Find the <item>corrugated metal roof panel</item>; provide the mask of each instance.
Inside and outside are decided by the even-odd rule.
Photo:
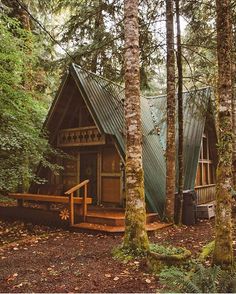
[[[184,100],[184,189],[186,190],[194,188],[194,184],[196,175],[202,135],[204,130],[207,109],[211,93],[210,88],[205,88],[189,92],[185,92],[183,96]],[[149,104],[151,109],[153,120],[155,124],[160,130],[160,137],[164,150],[166,149],[166,96],[160,96],[156,97],[152,97],[148,98]],[[176,135],[176,147],[178,143],[178,138]],[[176,125],[176,131],[178,128],[176,123]]]
[[[91,107],[94,112],[95,120],[104,133],[114,135],[124,156],[125,152],[124,129],[124,109],[123,104],[125,96],[124,95],[124,89],[117,85],[93,74],[85,71],[73,64],[73,69],[76,76],[79,88],[83,88],[84,93],[82,93],[91,110]],[[142,97],[141,100],[141,111],[143,134],[143,163],[145,182],[145,189],[146,197],[152,209],[162,215],[165,201],[165,160],[162,146],[151,116],[150,108],[146,98]]]

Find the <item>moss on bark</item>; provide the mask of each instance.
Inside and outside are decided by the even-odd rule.
[[[232,78],[231,65],[232,37],[232,26],[230,14],[231,14],[230,0],[216,0],[216,8],[217,16],[216,20],[217,32],[217,44],[218,66],[218,96],[219,100],[218,111],[219,138],[218,143],[218,153],[219,161],[217,169],[216,202],[216,232],[215,245],[213,257],[213,263],[225,267],[232,266],[233,262],[232,234],[231,205],[232,198],[231,194],[232,186],[232,100]]]
[[[149,249],[149,243],[145,227],[146,221],[145,195],[144,191],[143,170],[137,171],[132,170],[132,173],[137,180],[136,184],[127,184],[126,190],[129,192],[130,188],[135,196],[135,198],[127,194],[126,203],[125,226],[126,226],[123,246],[139,253],[141,251],[145,251]]]
[[[148,239],[145,224],[146,226],[146,213],[144,189],[144,179],[142,165],[142,133],[141,118],[140,95],[140,80],[139,57],[139,35],[138,12],[138,0],[124,0],[124,7],[125,51],[125,98],[125,112],[126,134],[126,209],[125,234],[123,246],[124,249],[139,253],[148,249]]]

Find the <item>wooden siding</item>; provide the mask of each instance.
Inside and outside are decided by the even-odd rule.
[[[195,189],[197,196],[197,203],[198,205],[213,201],[215,200],[215,195],[216,185],[214,184],[210,184],[212,185],[202,186],[195,187]]]
[[[212,145],[215,143],[211,141],[210,133],[206,128],[202,138],[199,160],[197,172],[195,183],[195,189],[197,196],[197,203],[198,205],[213,201],[215,200],[216,179],[215,174],[215,158],[213,150],[216,147]]]

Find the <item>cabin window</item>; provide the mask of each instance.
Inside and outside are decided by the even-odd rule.
[[[199,160],[198,165],[197,173],[196,177],[195,186],[205,186],[215,184],[215,170],[212,158],[212,153],[209,147],[209,136],[208,138],[207,133],[203,135],[201,145]]]

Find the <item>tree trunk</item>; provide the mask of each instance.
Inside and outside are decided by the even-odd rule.
[[[149,248],[149,244],[145,226],[146,222],[146,214],[144,184],[144,178],[142,162],[142,139],[141,120],[140,97],[140,80],[139,57],[139,39],[138,16],[138,0],[124,0],[124,19],[125,41],[125,109],[126,135],[126,203],[125,226],[124,248],[130,249],[135,252],[146,250]]]
[[[173,10],[173,0],[166,0],[166,20],[167,42],[167,98],[167,136],[166,159],[166,208],[165,213],[168,221],[174,221],[174,211],[175,189],[175,156],[176,152],[175,143],[175,58],[174,45]]]
[[[235,191],[236,189],[236,54],[234,51],[232,54],[232,97],[232,119],[233,139],[233,148],[232,163],[233,183],[233,187]],[[236,48],[236,42],[235,40],[236,36],[236,32],[233,37],[234,42],[232,46],[234,47],[232,48]]]
[[[26,29],[27,31],[31,31],[30,18],[28,14],[25,9],[22,8],[17,1],[13,0],[2,0],[4,4],[12,9],[9,16],[14,17],[18,19],[22,25],[22,28]],[[27,6],[20,1],[20,4],[21,2],[23,6],[27,8]]]
[[[233,261],[232,236],[231,201],[232,169],[232,100],[231,61],[232,42],[230,14],[230,4],[228,0],[216,0],[216,5],[217,47],[218,69],[218,97],[219,101],[218,114],[219,135],[218,150],[219,163],[217,169],[216,200],[216,228],[215,247],[213,257],[213,263],[223,266],[228,266],[232,265]]]
[[[234,88],[233,87],[232,104],[232,110],[233,122],[232,120],[233,126],[233,154],[232,158],[233,166],[232,164],[233,180],[233,187],[235,191],[236,189],[236,89]],[[235,78],[236,72],[236,71],[235,71],[234,76]],[[236,83],[235,84],[236,86]]]
[[[103,8],[103,2],[104,1],[100,0],[98,2],[98,9],[95,20],[94,29],[94,35],[93,39],[95,46],[99,46],[101,41],[102,41],[101,38],[99,30],[104,25],[103,20],[103,14],[102,16]],[[100,53],[98,49],[95,48],[95,49],[92,55],[91,66],[91,71],[95,73],[97,72],[98,62],[99,53]]]
[[[184,178],[183,155],[183,82],[182,59],[182,55],[181,36],[180,21],[179,4],[179,0],[175,0],[176,8],[176,12],[177,34],[177,57],[178,79],[178,201],[179,203],[178,208],[179,208],[176,214],[176,223],[178,224],[182,224],[183,201],[183,194]]]

